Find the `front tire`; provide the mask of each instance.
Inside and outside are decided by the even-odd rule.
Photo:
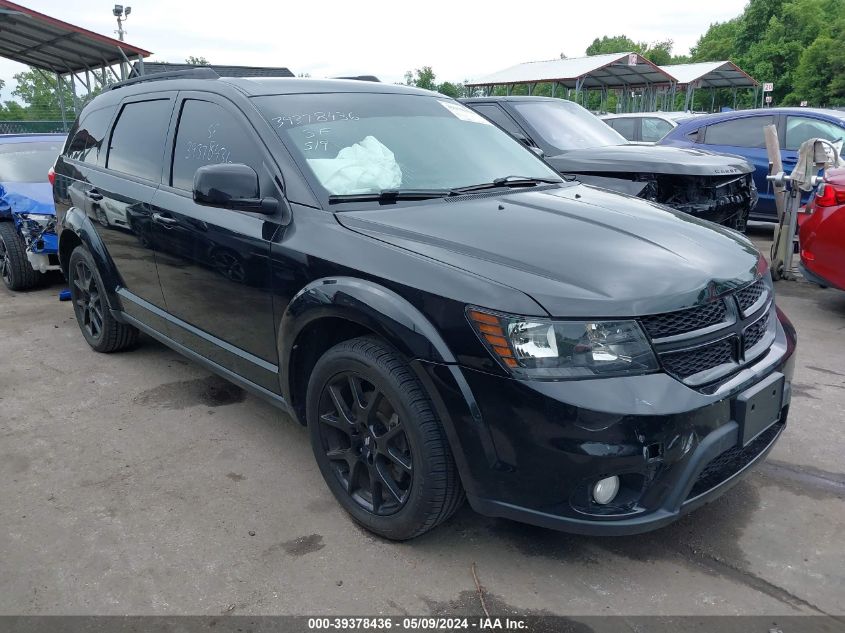
[[[308,426],[315,458],[329,489],[352,518],[370,531],[393,540],[406,540],[422,534],[448,519],[462,505],[464,495],[455,463],[443,430],[424,389],[402,357],[380,340],[372,337],[361,337],[335,345],[319,359],[310,377],[306,401]]]
[[[85,247],[79,246],[72,252],[68,266],[68,280],[76,318],[83,335],[90,346],[97,352],[108,353],[120,351],[136,346],[139,332],[136,328],[118,321],[111,314],[107,301],[103,282],[92,257]]]
[[[10,290],[17,291],[31,289],[39,284],[41,273],[33,269],[26,256],[26,245],[16,229],[14,223],[9,221],[0,221],[0,276],[5,284]]]

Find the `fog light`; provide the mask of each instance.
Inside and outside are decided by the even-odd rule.
[[[603,505],[610,503],[616,496],[619,490],[619,476],[612,476],[600,480],[593,486],[592,495],[596,503]]]

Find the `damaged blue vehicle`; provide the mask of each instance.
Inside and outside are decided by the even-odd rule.
[[[17,134],[0,136],[0,275],[9,290],[24,290],[38,286],[48,271],[59,269],[58,244],[55,229],[56,218],[49,173],[65,142],[66,134]]]

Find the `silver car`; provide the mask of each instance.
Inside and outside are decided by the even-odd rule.
[[[700,113],[684,112],[642,112],[638,113],[611,114],[599,116],[603,121],[618,132],[629,141],[637,143],[656,143],[682,122],[700,115]]]

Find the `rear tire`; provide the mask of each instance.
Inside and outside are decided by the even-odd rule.
[[[84,246],[79,246],[72,252],[68,266],[68,280],[76,318],[83,335],[90,346],[97,352],[108,353],[120,351],[136,346],[139,333],[133,326],[119,322],[112,316],[107,301],[104,286],[93,258]]]
[[[370,531],[392,540],[407,540],[422,534],[448,519],[460,506],[465,498],[454,460],[442,427],[423,387],[399,353],[375,337],[362,337],[339,343],[319,358],[310,377],[306,399],[307,419],[315,458],[329,489],[354,520]]]
[[[17,291],[26,290],[36,287],[41,280],[42,274],[31,267],[26,255],[26,246],[12,221],[0,221],[0,276],[5,284],[10,290]]]

